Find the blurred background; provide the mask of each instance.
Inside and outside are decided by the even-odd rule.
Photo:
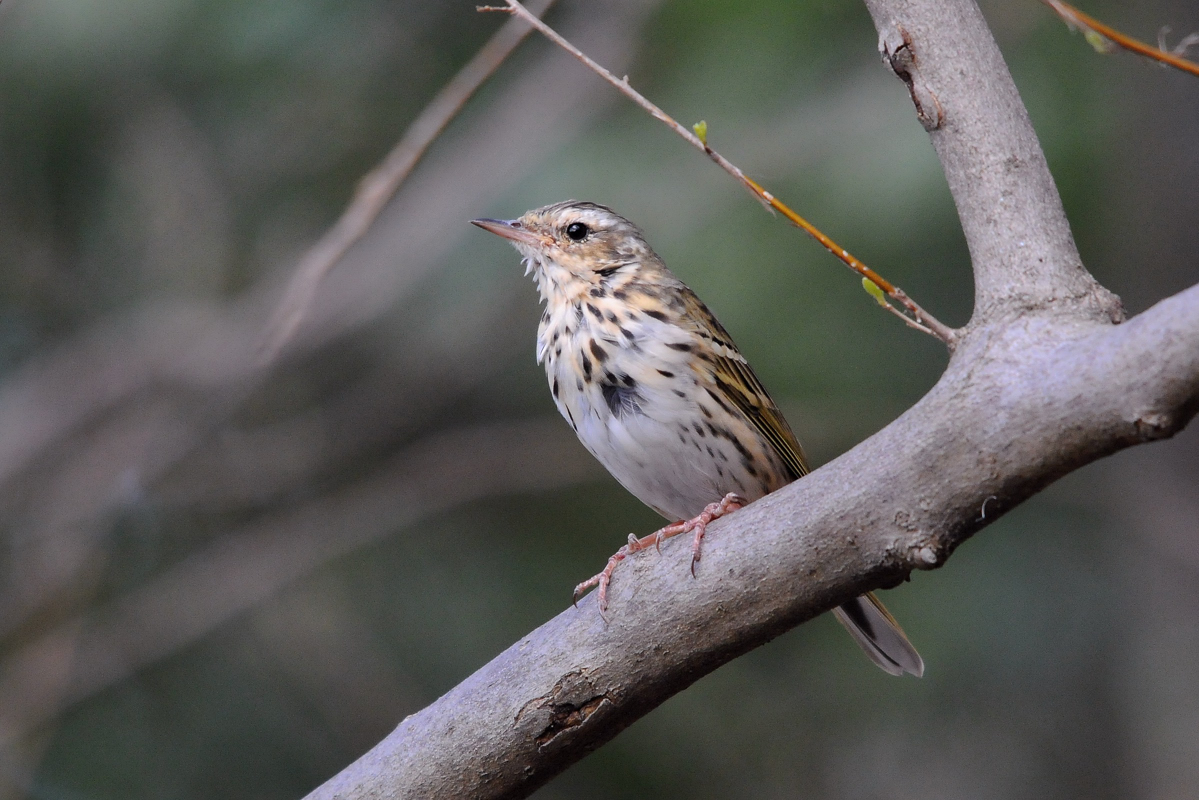
[[[512,248],[466,223],[570,198],[602,201],[640,224],[672,269],[698,291],[732,332],[819,465],[885,426],[933,385],[947,360],[942,347],[880,312],[845,267],[754,202],[724,174],[545,41],[529,38],[438,141],[372,230],[327,277],[299,334],[269,366],[260,357],[265,325],[294,266],[431,97],[504,20],[456,0],[6,0],[0,13],[0,797],[53,798],[299,798],[529,630],[568,606],[571,587],[596,571],[630,531],[649,532],[661,523],[596,466],[554,411],[533,347],[539,304]],[[948,565],[885,594],[929,665],[924,680],[894,680],[874,668],[827,615],[708,675],[539,792],[537,798],[1183,798],[1199,796],[1199,429],[1121,454],[1070,475],[963,546]],[[687,125],[704,118],[715,147],[949,324],[966,323],[973,295],[967,254],[943,176],[901,84],[880,67],[872,23],[858,1],[560,0],[549,21]],[[988,0],[983,5],[1041,137],[1088,267],[1136,313],[1199,279],[1199,80],[1125,55],[1099,56],[1037,1]],[[1199,29],[1199,12],[1190,0],[1090,0],[1082,9],[1146,41],[1170,25],[1169,44]]]

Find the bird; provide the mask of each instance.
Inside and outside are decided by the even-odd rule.
[[[473,219],[472,224],[508,240],[521,255],[526,275],[532,274],[544,306],[537,332],[536,360],[544,365],[553,401],[587,450],[635,497],[673,523],[641,539],[632,534],[597,575],[575,587],[575,599],[596,586],[601,616],[607,612],[607,589],[618,563],[675,535],[692,532],[692,575],[701,557],[704,532],[710,522],[805,476],[810,468],[795,434],[726,330],[697,295],[668,269],[635,224],[599,203],[569,200],[531,210],[513,220]],[[891,675],[923,674],[924,662],[892,615],[871,592],[839,606],[833,613],[875,664]]]

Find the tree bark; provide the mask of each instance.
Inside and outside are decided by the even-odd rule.
[[[944,167],[969,244],[976,287],[975,314],[960,334],[946,373],[926,396],[887,428],[814,473],[712,525],[694,580],[688,571],[689,543],[671,539],[658,557],[633,558],[621,565],[611,588],[609,622],[602,621],[591,596],[538,628],[421,712],[408,717],[381,743],[309,796],[313,798],[523,797],[617,734],[623,728],[718,666],[858,594],[901,582],[911,570],[938,567],[965,539],[1060,476],[1124,447],[1173,435],[1199,410],[1199,286],[1190,288],[1125,323],[1118,299],[1095,281],[1080,262],[1057,191],[1019,96],[982,16],[972,0],[865,0],[878,28],[885,62],[904,80]]]

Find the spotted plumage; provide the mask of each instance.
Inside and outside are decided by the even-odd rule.
[[[604,571],[575,590],[599,586],[601,614],[606,606],[606,589],[617,562],[676,533],[694,531],[693,572],[706,524],[716,517],[759,498],[808,473],[808,466],[794,433],[727,332],[694,293],[668,270],[637,227],[601,204],[569,201],[530,211],[516,220],[473,220],[476,225],[509,239],[521,254],[546,306],[538,328],[536,359],[544,365],[555,404],[585,446],[625,488],[666,518],[684,520],[640,540],[633,538],[610,561]],[[838,608],[837,615],[876,663],[891,674],[920,674],[924,665],[898,626],[872,594]]]

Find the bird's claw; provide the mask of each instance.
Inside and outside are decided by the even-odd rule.
[[[601,572],[576,586],[573,595],[572,602],[576,607],[580,597],[593,587],[597,587],[598,605],[601,617],[607,622],[607,591],[614,571],[618,563],[633,554],[653,547],[660,552],[661,543],[664,539],[694,530],[690,571],[696,577],[696,564],[700,561],[703,539],[708,524],[721,517],[748,504],[744,498],[734,493],[729,493],[718,502],[708,504],[700,514],[689,520],[672,523],[642,538],[629,533],[628,542],[612,555]]]

